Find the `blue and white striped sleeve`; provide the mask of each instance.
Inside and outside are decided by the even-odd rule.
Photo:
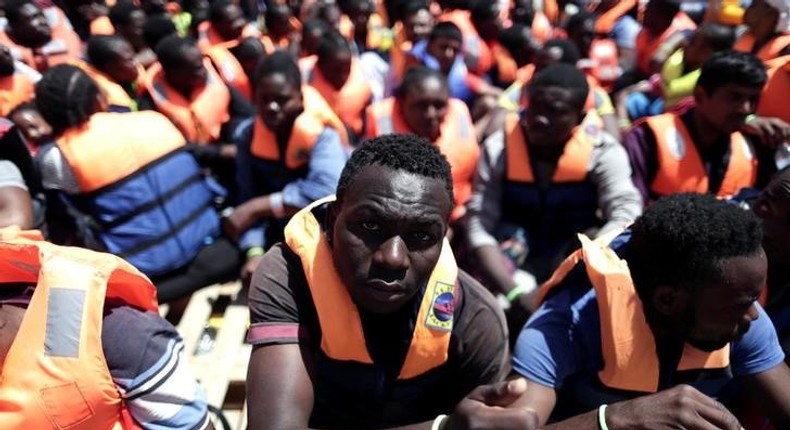
[[[174,327],[155,313],[143,312],[127,307],[119,307],[108,311],[105,315],[102,336],[103,349],[112,377],[132,417],[143,429],[160,430],[201,430],[209,425],[206,398],[186,361],[183,342]]]

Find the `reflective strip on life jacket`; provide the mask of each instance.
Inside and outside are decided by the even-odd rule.
[[[358,311],[334,266],[332,251],[322,230],[311,209],[335,199],[331,197],[316,202],[297,213],[285,227],[286,244],[300,257],[321,328],[321,348],[324,354],[334,360],[372,364],[373,360],[367,350],[364,334]],[[444,364],[447,360],[453,324],[453,311],[458,269],[448,241],[444,239],[439,259],[429,279],[421,302],[408,352],[398,378],[402,380],[416,377]]]
[[[597,375],[606,387],[638,392],[651,393],[658,391],[659,365],[653,333],[646,320],[641,302],[635,290],[628,266],[608,245],[615,234],[607,235],[594,241],[580,234],[581,248],[568,257],[558,268],[550,279],[541,286],[541,299],[561,282],[580,261],[584,261],[587,274],[595,290],[600,317],[601,343],[604,367]],[[721,369],[729,366],[730,345],[709,354],[686,343],[677,370],[682,371],[701,369]]]
[[[148,69],[146,86],[158,110],[171,120],[190,142],[201,144],[213,143],[219,139],[222,125],[230,119],[228,108],[231,97],[228,89],[208,59],[203,60],[208,73],[206,85],[202,88],[195,91],[190,101],[186,99],[166,82],[160,63],[156,63]]]
[[[585,119],[581,125],[576,127],[570,139],[566,144],[562,155],[558,161],[552,179],[552,183],[573,182],[581,182],[586,180],[590,159],[594,145],[594,139],[600,134],[600,128]],[[506,119],[505,131],[506,153],[506,177],[508,181],[524,183],[535,183],[526,139],[518,114],[509,114]]]
[[[18,238],[0,242],[0,284],[17,282],[35,284],[36,288],[4,363],[0,385],[0,428],[61,429],[77,425],[81,428],[102,429],[120,428],[122,420],[122,398],[110,375],[103,352],[101,334],[105,300],[119,300],[128,305],[155,312],[157,308],[155,288],[146,277],[128,263],[116,257],[79,248],[62,247],[39,241]]]
[[[650,188],[652,193],[661,196],[682,192],[709,193],[708,176],[697,149],[684,123],[677,114],[669,113],[647,118],[645,122],[656,138],[658,170]],[[732,133],[730,140],[730,160],[722,183],[715,195],[725,198],[736,194],[740,189],[754,185],[757,173],[757,161],[751,146],[740,133]]]
[[[295,170],[304,167],[309,161],[313,147],[317,139],[326,127],[333,128],[338,134],[344,146],[348,147],[349,143],[345,127],[316,89],[304,84],[302,88],[304,111],[296,118],[286,149],[285,159],[283,158],[274,133],[256,116],[251,146],[251,151],[254,156],[260,159],[276,162],[284,162],[287,168]]]

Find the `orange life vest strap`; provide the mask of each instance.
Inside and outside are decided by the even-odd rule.
[[[363,122],[362,117],[365,107],[370,103],[372,96],[372,91],[364,76],[357,58],[352,59],[350,76],[340,89],[334,88],[325,78],[321,71],[316,67],[317,61],[317,56],[308,56],[298,61],[306,83],[316,89],[322,96],[340,119],[356,134],[362,133]]]
[[[595,290],[600,318],[602,348],[604,367],[599,373],[600,381],[610,388],[649,393],[658,391],[659,366],[654,336],[646,320],[641,302],[635,290],[628,265],[607,245],[618,231],[593,241],[583,235],[578,235],[583,247],[565,260],[546,283],[541,286],[540,299],[560,283],[581,259],[585,262],[587,274]],[[730,345],[711,353],[703,352],[686,343],[677,371],[700,369],[720,369],[729,366]]]
[[[69,129],[57,140],[57,145],[73,172],[81,191],[87,193],[115,183],[133,174],[152,162],[185,145],[185,139],[179,132],[164,116],[153,110],[127,113],[96,113],[82,126]]]
[[[594,132],[595,124],[589,123],[585,127],[577,126],[570,139],[566,144],[563,153],[558,162],[551,181],[557,183],[566,182],[579,182],[584,180],[587,176],[590,159],[594,145]],[[506,178],[512,182],[534,183],[535,181],[530,160],[527,141],[520,123],[519,114],[512,113],[507,116],[505,123]],[[599,132],[596,128],[595,133]]]
[[[207,81],[205,86],[192,95],[192,100],[188,100],[175,90],[165,81],[163,71],[160,64],[156,63],[147,70],[147,88],[158,110],[170,119],[191,143],[208,144],[219,138],[222,125],[230,119],[228,108],[231,96],[228,89],[208,59],[203,60],[208,73]]]
[[[759,59],[765,62],[772,60],[780,56],[783,50],[789,46],[790,46],[790,33],[786,33],[777,35],[771,39],[764,45],[755,54]],[[734,47],[735,50],[748,53],[753,53],[754,49],[755,39],[751,32],[745,32],[737,41]]]
[[[344,146],[348,147],[348,138],[345,127],[316,89],[303,84],[302,88],[304,111],[298,116],[294,122],[287,146],[284,161],[280,152],[275,134],[265,126],[259,117],[256,116],[251,145],[251,153],[258,158],[275,162],[283,161],[289,169],[297,169],[304,166],[309,160],[309,156],[317,139],[326,127],[331,127],[338,133]]]
[[[645,122],[656,138],[658,170],[651,186],[651,191],[659,195],[667,195],[679,192],[709,193],[709,179],[698,151],[684,123],[677,114],[668,113],[647,118]],[[742,188],[751,186],[755,183],[757,171],[757,161],[749,144],[740,133],[732,133],[730,140],[731,154],[729,164],[717,196],[726,197],[734,195]]]
[[[334,266],[332,251],[318,221],[312,213],[314,207],[334,201],[334,196],[316,202],[297,213],[285,227],[286,244],[300,257],[317,313],[322,332],[321,348],[326,355],[335,360],[372,364],[373,360],[368,353],[363,330],[358,311]],[[449,243],[445,238],[439,260],[431,275],[422,299],[409,349],[398,379],[411,379],[443,364],[447,361],[452,328],[452,317],[448,320],[441,319],[435,314],[434,306],[438,298],[455,300],[454,294],[458,271]]]

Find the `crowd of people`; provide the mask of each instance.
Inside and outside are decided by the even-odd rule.
[[[156,312],[158,304],[169,304],[168,320],[176,320],[194,291],[219,282],[241,279],[250,309],[247,409],[251,429],[640,429],[790,429],[790,259],[790,30],[790,1],[566,0],[4,0],[0,6],[0,290],[0,428],[211,428],[205,397],[183,358],[183,343],[175,329]]]

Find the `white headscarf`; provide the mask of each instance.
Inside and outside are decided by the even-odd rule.
[[[790,0],[765,0],[767,4],[779,12],[779,17],[775,31],[779,33],[783,33],[790,32]]]

